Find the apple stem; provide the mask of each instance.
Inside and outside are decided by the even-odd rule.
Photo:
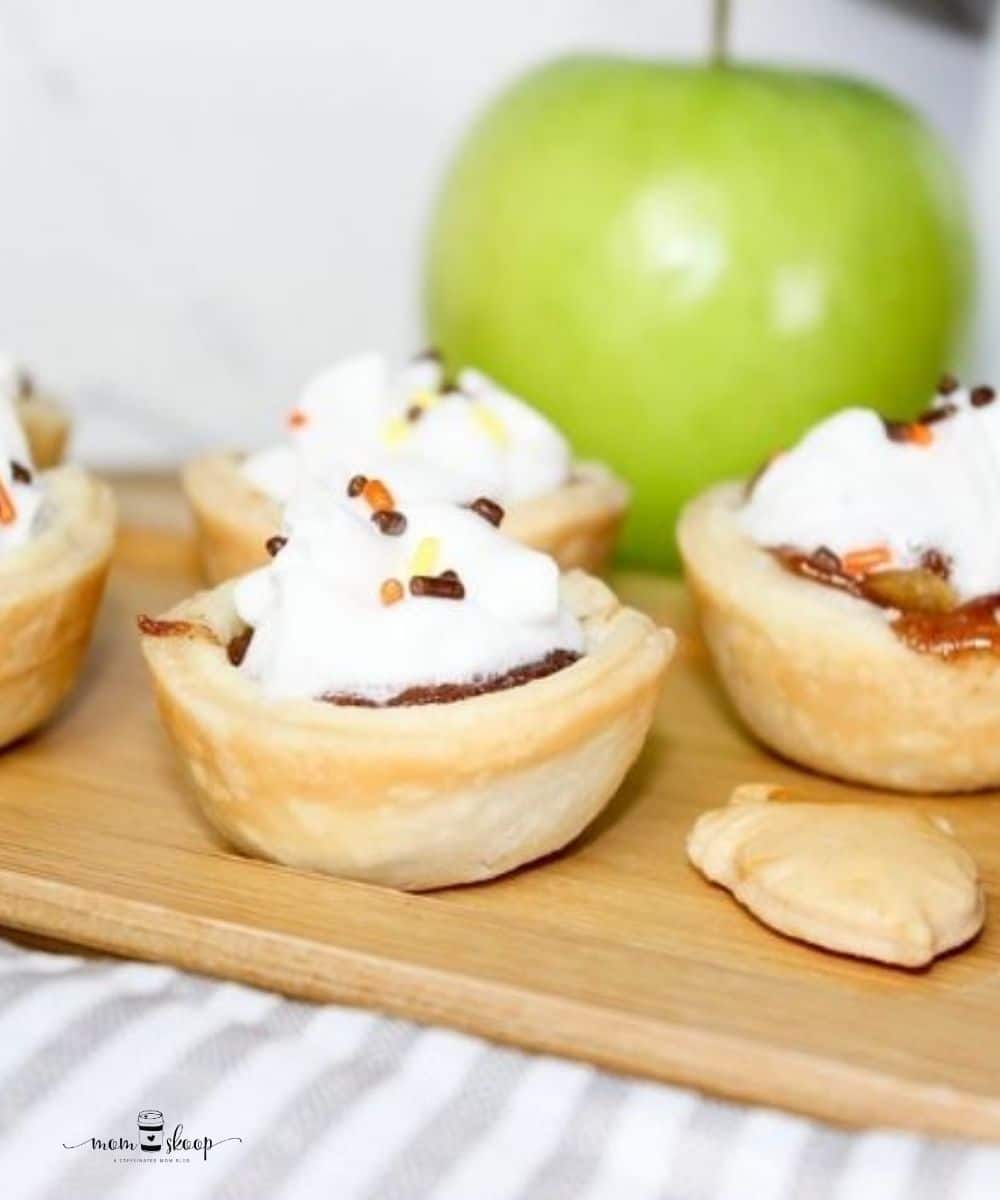
[[[715,65],[723,65],[728,60],[728,42],[731,14],[731,0],[713,0],[712,25],[711,61]]]

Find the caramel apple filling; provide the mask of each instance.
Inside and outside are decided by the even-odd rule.
[[[891,627],[896,635],[912,649],[949,659],[975,652],[1000,653],[1000,622],[996,621],[1000,605],[1000,594],[988,594],[960,604],[948,579],[948,562],[934,549],[925,552],[918,567],[910,569],[880,568],[885,559],[876,548],[840,557],[824,546],[809,554],[791,547],[776,547],[771,553],[786,570],[892,611]],[[877,569],[864,569],[867,562]]]
[[[515,667],[505,673],[460,683],[433,684],[411,687],[379,704],[368,698],[345,693],[327,694],[321,697],[323,701],[341,706],[392,707],[445,704],[505,690],[548,677],[578,661],[582,656],[573,650],[556,649],[537,661]]]

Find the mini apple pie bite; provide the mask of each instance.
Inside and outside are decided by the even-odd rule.
[[[0,747],[8,744],[43,723],[72,686],[87,647],[112,554],[116,513],[109,488],[73,465],[36,475],[27,439],[11,399],[0,394]]]
[[[1000,784],[1000,406],[989,386],[964,390],[946,376],[931,407],[912,422],[887,421],[871,410],[848,409],[820,423],[791,450],[775,456],[749,484],[721,484],[693,501],[682,514],[677,537],[716,668],[738,712],[761,740],[793,760],[848,780],[915,792],[975,790]]]
[[[36,468],[41,470],[56,466],[62,461],[70,430],[70,423],[65,411],[57,400],[46,391],[40,389],[32,374],[17,362],[6,356],[0,356],[0,389],[7,401],[13,404],[28,441],[31,457]]]
[[[475,370],[465,370],[449,380],[436,354],[428,351],[394,374],[381,356],[369,354],[343,361],[312,380],[287,418],[287,440],[246,458],[219,453],[195,460],[183,471],[183,484],[195,516],[201,560],[206,578],[213,584],[262,564],[264,543],[279,527],[281,510],[303,477],[345,484],[357,462],[367,462],[373,475],[392,479],[401,504],[436,500],[465,505],[486,494],[507,510],[505,533],[553,556],[562,568],[599,569],[610,555],[628,504],[628,488],[600,463],[573,463],[567,441],[543,416]]]
[[[187,766],[206,816],[227,838],[245,851],[294,866],[407,889],[424,889],[490,878],[565,846],[597,815],[618,787],[646,737],[675,638],[639,613],[622,606],[603,583],[577,570],[561,577],[553,558],[508,539],[497,528],[503,509],[493,500],[478,496],[469,508],[432,500],[403,505],[385,480],[357,475],[340,488],[315,482],[297,491],[285,510],[282,532],[268,539],[269,565],[183,602],[159,619],[140,618],[142,641],[165,725]]]

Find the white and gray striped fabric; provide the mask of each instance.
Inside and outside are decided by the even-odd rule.
[[[0,1195],[7,1200],[203,1200],[719,1200],[996,1200],[1000,1195],[1000,1148],[930,1140],[892,1131],[850,1134],[780,1113],[713,1101],[688,1091],[615,1077],[577,1064],[533,1056],[457,1034],[336,1006],[315,1006],[157,966],[34,951],[0,940]],[[162,1112],[165,1140],[178,1131],[187,1140],[148,1154],[139,1150],[138,1111]],[[121,1137],[126,1148],[105,1148]]]

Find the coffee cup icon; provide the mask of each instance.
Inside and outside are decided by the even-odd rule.
[[[163,1113],[158,1110],[143,1110],[138,1113],[138,1123],[140,1147],[143,1152],[160,1152],[162,1148],[164,1121]]]

